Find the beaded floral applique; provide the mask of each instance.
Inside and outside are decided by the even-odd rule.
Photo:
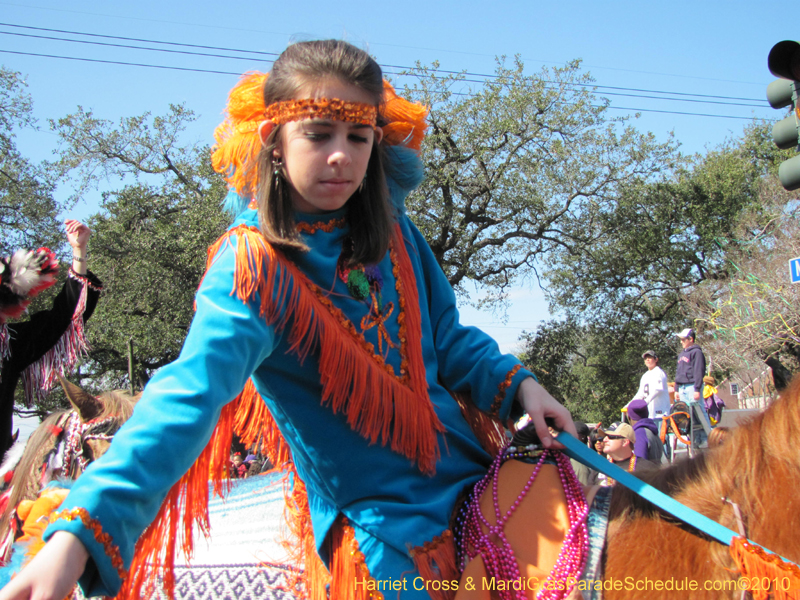
[[[386,323],[394,311],[394,306],[392,302],[384,303],[382,297],[383,277],[377,264],[362,265],[364,264],[350,265],[350,258],[353,252],[352,239],[348,237],[344,240],[342,251],[337,263],[337,275],[346,285],[352,297],[365,303],[368,308],[368,313],[361,320],[360,325],[363,333],[374,327],[377,327],[379,353],[383,354],[383,344],[386,343],[387,349],[396,347],[386,327]]]

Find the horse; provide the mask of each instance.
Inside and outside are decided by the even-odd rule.
[[[642,474],[641,478],[685,505],[734,531],[745,533],[747,538],[791,561],[800,562],[800,537],[796,528],[800,525],[800,495],[795,487],[800,479],[800,447],[794,433],[800,430],[800,376],[796,376],[789,387],[763,412],[729,432],[722,444],[691,459],[683,460],[661,470]],[[605,575],[606,580],[623,581],[627,576],[643,581],[697,582],[699,588],[690,592],[691,598],[738,598],[745,587],[763,588],[770,582],[773,591],[785,591],[787,581],[779,576],[777,581],[742,579],[727,547],[670,517],[626,488],[615,486],[611,500],[606,550]],[[655,598],[687,597],[687,590],[634,590],[610,590],[605,597],[611,600],[642,597]]]
[[[73,480],[78,478],[88,465],[106,452],[114,435],[125,421],[129,419],[140,394],[133,396],[122,390],[107,392],[96,397],[64,379],[60,378],[61,384],[73,409],[54,412],[46,418],[30,437],[23,453],[15,468],[9,487],[0,501],[5,505],[0,523],[1,556],[3,564],[8,560],[16,530],[16,511],[21,503],[35,501],[46,485],[55,480]]]
[[[606,500],[608,520],[605,542],[595,579],[578,576],[569,583],[563,581],[559,597],[609,600],[690,598],[695,599],[740,598],[746,588],[756,600],[800,598],[800,569],[796,565],[780,568],[746,554],[745,573],[735,562],[730,548],[670,515],[620,484],[615,484]],[[800,562],[800,495],[795,487],[800,479],[800,447],[793,434],[800,429],[800,375],[767,409],[729,432],[721,445],[666,466],[636,472],[636,476],[685,505],[790,561]],[[536,460],[507,459],[497,471],[498,487],[493,496],[489,488],[480,496],[480,507],[486,523],[496,524],[491,515],[517,511],[505,522],[504,535],[516,555],[521,592],[460,595],[456,598],[534,598],[538,588],[528,582],[545,582],[549,571],[554,577],[559,550],[571,523],[564,509],[566,498],[556,465],[543,464],[529,482]],[[487,571],[480,555],[467,562],[465,573],[475,581],[486,581]],[[532,429],[516,434],[511,448],[530,448]],[[584,489],[589,503],[598,491],[596,487]],[[524,482],[528,482],[527,492],[517,495]]]

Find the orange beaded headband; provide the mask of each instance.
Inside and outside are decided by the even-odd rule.
[[[377,107],[369,104],[357,102],[349,102],[336,99],[319,98],[315,99],[290,100],[273,103],[265,109],[265,119],[273,121],[277,126],[288,122],[309,119],[320,119],[342,121],[375,127],[377,123]]]

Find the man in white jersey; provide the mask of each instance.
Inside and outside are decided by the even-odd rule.
[[[654,351],[648,349],[642,356],[648,370],[641,378],[639,388],[632,400],[644,400],[647,404],[649,418],[655,420],[657,425],[660,425],[660,419],[670,413],[670,404],[667,377],[665,373],[658,365],[658,358]]]

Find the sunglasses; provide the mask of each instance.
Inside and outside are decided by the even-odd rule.
[[[607,439],[612,440],[616,440],[627,439],[623,436],[615,435],[610,435],[610,434],[606,436]]]

